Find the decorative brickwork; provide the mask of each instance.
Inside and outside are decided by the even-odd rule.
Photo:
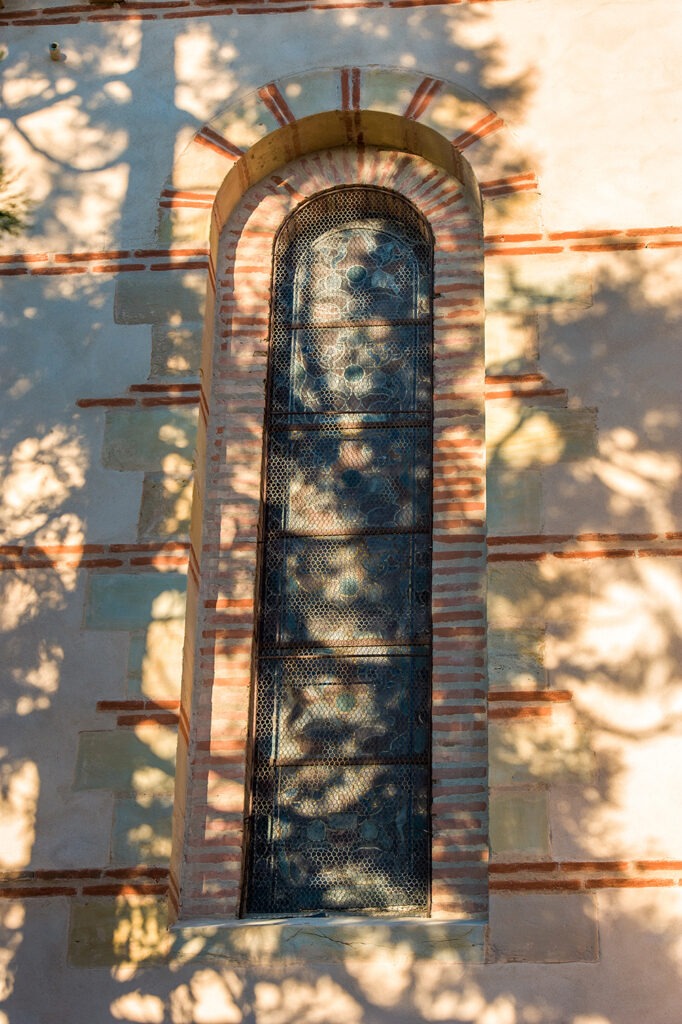
[[[92,24],[116,22],[146,22],[253,15],[288,14],[303,11],[334,9],[339,4],[328,0],[299,0],[295,3],[279,0],[243,0],[237,3],[219,0],[147,0],[141,3],[128,3],[124,6],[99,0],[88,0],[88,3],[5,11],[0,21],[0,26],[54,26],[78,24],[84,22]],[[360,9],[383,7],[390,9],[411,8],[432,5],[433,0],[346,0],[344,6]],[[483,0],[454,0],[458,4],[479,3]],[[442,0],[442,5],[447,6],[453,0]]]
[[[395,190],[412,202],[430,224],[435,239],[434,360],[433,709],[432,916],[480,917],[486,914],[487,794],[485,623],[484,589],[485,533],[484,369],[482,335],[482,232],[477,199],[456,179],[417,156],[381,150],[342,148],[310,155],[286,167],[247,192],[221,232],[216,274],[215,331],[204,348],[202,419],[190,562],[185,676],[182,694],[171,899],[180,918],[236,917],[243,872],[243,821],[247,775],[253,626],[272,249],[277,228],[302,200],[337,185],[360,183]]]

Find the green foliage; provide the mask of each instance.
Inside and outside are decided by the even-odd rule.
[[[0,236],[7,234],[12,235],[18,235],[26,226],[27,202],[16,187],[16,179],[8,176],[2,163],[0,163]]]

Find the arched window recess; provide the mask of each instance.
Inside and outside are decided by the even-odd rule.
[[[303,204],[284,222],[275,245],[260,538],[250,788],[242,914],[267,916],[318,913],[428,914],[430,899],[430,758],[433,350],[433,242],[429,226],[408,200],[379,187],[347,186],[321,193]]]

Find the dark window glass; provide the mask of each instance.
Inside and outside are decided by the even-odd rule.
[[[332,912],[424,913],[428,910],[430,769],[432,398],[432,243],[429,231],[412,206],[392,193],[372,188],[348,188],[326,193],[307,203],[287,221],[277,241],[274,269],[256,671],[256,697],[246,913],[269,915]]]

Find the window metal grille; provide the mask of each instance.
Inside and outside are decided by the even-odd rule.
[[[323,912],[420,914],[428,911],[430,770],[432,398],[432,242],[429,229],[411,205],[395,194],[376,188],[339,188],[309,201],[287,221],[277,240],[274,265],[257,650],[246,914],[279,915]]]

